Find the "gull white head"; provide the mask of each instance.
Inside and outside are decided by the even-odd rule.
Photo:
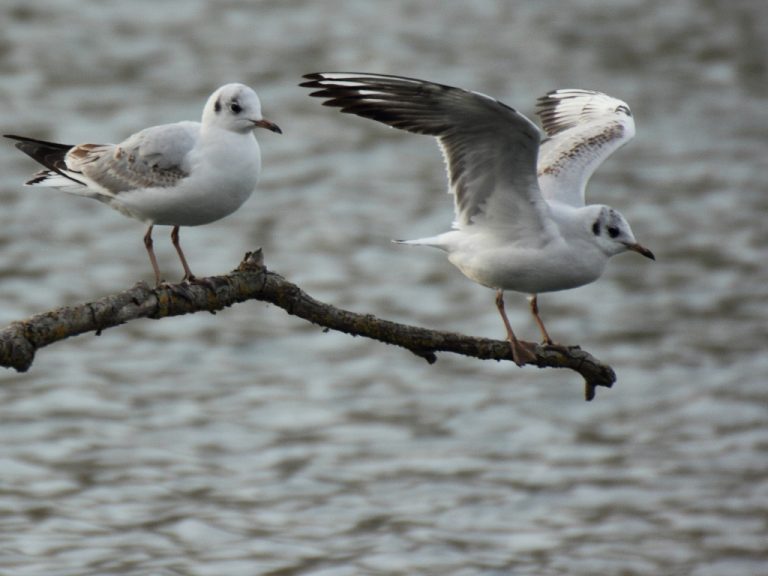
[[[256,93],[248,86],[238,83],[231,83],[220,87],[209,98],[203,111],[202,122],[203,126],[212,126],[239,133],[246,133],[257,127],[265,128],[276,133],[282,133],[280,128],[275,124],[263,118],[260,101]]]
[[[593,240],[606,255],[611,256],[630,250],[638,253],[648,258],[656,260],[654,254],[648,249],[638,243],[627,220],[616,210],[606,206],[596,205],[590,207],[589,213],[590,217],[587,221]]]

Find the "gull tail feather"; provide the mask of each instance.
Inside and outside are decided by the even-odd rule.
[[[427,246],[437,248],[442,250],[446,250],[445,242],[442,240],[441,236],[435,236],[420,239],[408,240],[396,239],[392,240],[393,243],[414,246]]]

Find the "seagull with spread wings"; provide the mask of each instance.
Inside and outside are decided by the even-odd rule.
[[[589,176],[608,156],[634,136],[634,120],[626,103],[598,92],[572,89],[556,90],[539,99],[537,111],[547,136],[530,120],[512,108],[484,94],[412,78],[366,73],[324,72],[306,75],[302,86],[315,89],[310,95],[325,99],[324,104],[407,131],[435,137],[444,155],[455,209],[454,229],[437,235],[401,243],[435,247],[447,252],[449,261],[474,282],[496,290],[496,304],[503,321],[516,364],[535,363],[533,351],[516,337],[505,314],[503,292],[508,290],[529,294],[531,311],[547,344],[553,343],[538,313],[537,293],[564,290],[591,283],[601,276],[610,257],[630,250],[654,260],[653,253],[638,243],[626,219],[616,210],[604,205],[585,205],[585,189]]]

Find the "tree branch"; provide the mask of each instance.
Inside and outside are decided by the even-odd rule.
[[[11,324],[0,331],[0,365],[22,372],[29,370],[38,349],[69,337],[88,332],[99,334],[104,330],[138,318],[156,319],[202,311],[214,312],[237,303],[252,299],[270,302],[291,314],[328,329],[365,337],[404,348],[432,363],[436,361],[436,352],[449,352],[482,359],[513,360],[508,342],[425,329],[380,319],[370,314],[353,313],[315,300],[294,284],[264,267],[262,254],[259,250],[254,253],[248,253],[237,269],[230,274],[202,279],[193,283],[167,284],[152,288],[142,282],[130,289],[92,302],[45,312]],[[586,400],[593,400],[596,386],[611,387],[616,378],[614,371],[577,346],[534,345],[535,360],[529,363],[539,367],[570,368],[584,377]]]

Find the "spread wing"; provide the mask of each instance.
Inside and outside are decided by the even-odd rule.
[[[450,187],[455,203],[455,227],[462,228],[480,225],[504,228],[512,238],[533,243],[545,242],[558,233],[548,218],[548,207],[540,193],[537,181],[536,162],[541,132],[532,122],[515,110],[483,94],[420,80],[395,76],[359,73],[316,73],[304,76],[309,80],[301,86],[318,89],[310,95],[326,99],[324,105],[338,107],[341,111],[372,119],[402,130],[436,137],[446,160]]]
[[[587,182],[594,171],[606,158],[635,136],[635,123],[627,103],[599,92],[574,89],[563,89],[553,91],[538,99],[537,112],[548,137],[542,142],[538,162],[539,185],[544,196],[549,201],[558,201],[578,207],[585,205],[585,190]]]

